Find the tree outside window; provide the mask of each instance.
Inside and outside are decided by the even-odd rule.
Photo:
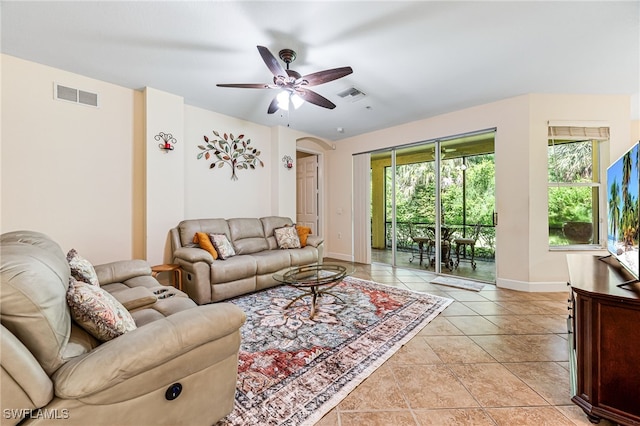
[[[591,140],[572,141],[550,139],[548,146],[548,202],[549,246],[554,247],[589,245],[598,244],[600,215],[599,208],[600,193],[599,152],[599,142]]]

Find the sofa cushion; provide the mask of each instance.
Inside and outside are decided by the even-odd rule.
[[[276,239],[277,244],[280,249],[294,249],[302,247],[300,241],[296,228],[292,226],[283,227],[274,229],[274,235]]]
[[[193,239],[193,242],[198,244],[201,248],[205,250],[211,254],[214,260],[218,259],[218,254],[213,244],[209,235],[203,232],[196,232]]]
[[[250,254],[270,249],[265,237],[262,222],[256,218],[233,218],[228,220],[229,230],[230,228],[231,239],[237,254]]]
[[[93,336],[102,341],[110,340],[136,328],[136,324],[131,315],[121,303],[116,300],[113,296],[103,289],[84,282],[78,281],[71,277],[67,294],[67,300],[71,310],[71,315],[76,322]]]
[[[278,248],[275,236],[274,235],[274,229],[286,226],[292,226],[293,224],[292,220],[288,217],[274,216],[270,216],[268,217],[264,217],[260,219],[263,225],[264,232],[269,248],[273,250]]]
[[[167,317],[183,310],[190,309],[196,306],[194,301],[187,297],[187,295],[172,287],[166,286],[159,286],[152,292],[157,295],[157,302],[140,309],[134,310],[131,314],[135,322],[138,327],[163,318]]]
[[[208,234],[218,254],[219,259],[224,260],[236,255],[236,253],[233,246],[225,234]]]
[[[93,285],[100,286],[99,281],[95,270],[90,261],[79,255],[77,251],[73,248],[68,251],[66,258],[69,263],[71,274],[76,280],[85,282]]]
[[[257,267],[257,274],[260,275],[272,274],[287,267],[291,266],[291,260],[289,251],[285,250],[267,250],[262,252],[253,254],[252,257],[255,259]]]
[[[197,219],[183,220],[178,224],[178,228],[181,245],[182,247],[186,247],[192,244],[192,240],[196,232],[203,232],[207,234],[214,233],[225,233],[229,238],[230,234],[229,229],[226,219],[215,218],[213,219]]]
[[[64,352],[64,358],[68,360],[89,352],[101,344],[102,343],[76,323],[72,322],[70,338]]]
[[[256,275],[257,269],[257,265],[256,260],[253,255],[240,255],[229,258],[227,261],[215,261],[211,268],[211,284],[222,283],[242,279]]]

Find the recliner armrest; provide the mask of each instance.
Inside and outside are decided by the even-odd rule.
[[[138,309],[154,304],[158,299],[158,298],[152,291],[145,287],[134,287],[130,288],[127,288],[123,290],[116,290],[109,293],[116,298],[128,311],[132,311]]]
[[[200,262],[200,261],[212,264],[214,261],[213,257],[210,253],[203,249],[194,247],[182,247],[175,250],[173,254],[175,258],[181,259],[188,262],[193,263]]]
[[[163,365],[209,342],[224,338],[238,331],[246,319],[246,314],[238,307],[230,303],[220,303],[213,305],[199,306],[179,312],[136,329],[99,346],[89,353],[71,360],[58,369],[52,377],[54,383],[56,396],[65,399],[80,399],[114,387],[128,380],[135,380],[137,376],[155,369],[162,369]],[[224,349],[208,357],[194,358],[192,367],[196,368],[198,363],[203,363],[202,369],[216,362],[216,357],[224,358],[238,351],[240,339],[238,334],[237,346],[225,344]],[[168,369],[163,374],[169,380],[173,380],[169,375],[178,373]],[[129,391],[143,394],[146,390],[133,387]],[[150,386],[158,386],[154,380]]]
[[[0,374],[2,378],[3,390],[1,400],[3,410],[12,408],[19,409],[43,407],[54,398],[53,383],[32,354],[17,337],[12,334],[6,327],[0,325]]]
[[[309,235],[307,238],[307,245],[314,246],[312,247],[317,247],[321,244],[322,244],[324,240],[322,237],[315,235]]]
[[[139,276],[151,275],[151,268],[146,261],[138,259],[126,260],[113,262],[94,266],[100,284],[103,285],[118,282],[123,282],[129,279]]]

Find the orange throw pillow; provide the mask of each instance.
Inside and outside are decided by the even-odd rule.
[[[207,233],[202,232],[198,232],[194,235],[193,242],[198,244],[203,249],[209,252],[212,256],[214,260],[218,259],[218,254],[211,241]]]
[[[307,239],[308,235],[312,233],[310,227],[300,226],[301,225],[296,225],[296,230],[297,230],[301,245],[301,247],[305,247],[307,243]]]

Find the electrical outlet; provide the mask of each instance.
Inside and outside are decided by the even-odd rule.
[[[338,239],[342,239],[342,233],[339,232],[338,235]]]

